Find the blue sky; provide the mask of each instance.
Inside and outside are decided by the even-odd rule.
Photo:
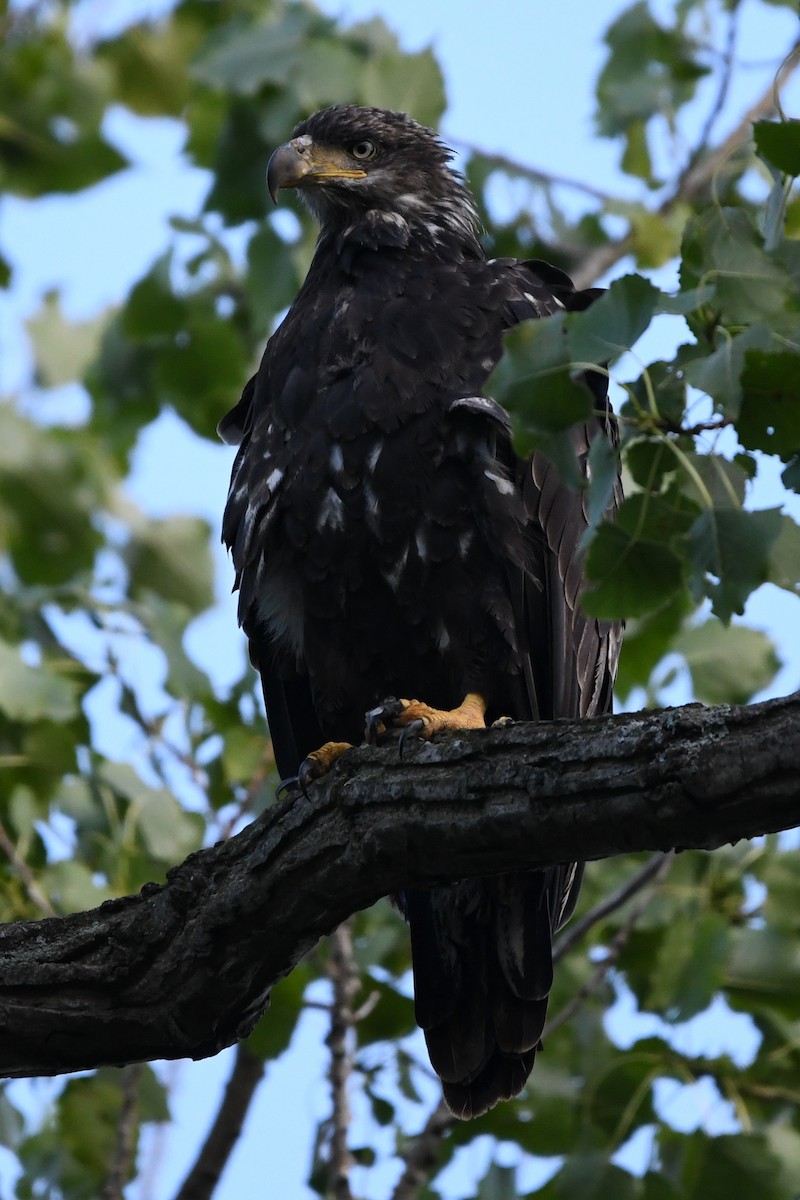
[[[607,189],[632,195],[634,188],[615,171],[620,147],[595,137],[593,87],[602,59],[601,34],[623,5],[615,0],[570,0],[559,5],[538,0],[383,0],[321,0],[323,10],[353,22],[379,13],[400,35],[406,49],[434,46],[444,68],[449,105],[444,122],[444,135],[561,174],[579,176]],[[108,133],[134,161],[133,167],[82,196],[50,198],[30,204],[5,197],[0,214],[0,241],[16,268],[13,294],[0,302],[0,390],[11,391],[22,385],[30,363],[19,321],[33,312],[44,288],[60,288],[68,315],[82,319],[123,298],[133,280],[144,272],[168,240],[168,215],[194,216],[205,192],[208,178],[181,159],[181,128],[170,120],[143,120],[118,111],[109,117]],[[329,1102],[320,1047],[325,1028],[319,1012],[305,1016],[297,1049],[269,1069],[268,1082],[250,1113],[244,1138],[219,1189],[220,1200],[253,1195],[254,1181],[264,1181],[265,1194],[303,1198],[309,1151],[307,1112],[322,1118]],[[207,445],[183,433],[174,419],[165,417],[143,438],[130,487],[135,498],[155,514],[191,510],[217,525],[226,494],[232,451]],[[207,1062],[167,1068],[175,1080],[175,1127],[156,1136],[164,1139],[158,1175],[150,1190],[133,1189],[135,1200],[167,1200],[188,1165],[231,1065],[227,1053]],[[239,674],[244,648],[228,593],[230,570],[220,553],[220,607],[193,625],[188,646],[222,685]],[[764,62],[774,58],[796,32],[796,19],[787,8],[771,8],[745,0],[740,44],[747,59]],[[766,588],[747,610],[752,622],[772,629],[790,664],[776,683],[777,691],[789,691],[800,683],[800,646],[786,646],[785,629],[797,627],[797,600]],[[85,0],[79,7],[80,28],[89,33],[107,31],[135,14],[160,11],[165,5],[132,1]],[[762,88],[772,71],[753,68],[732,91],[726,111],[737,115]],[[486,1145],[467,1151],[450,1179],[449,1197],[465,1193],[464,1179],[485,1163]],[[185,454],[186,472],[177,477],[166,465],[178,438]],[[120,754],[121,727],[107,725],[103,732],[107,752]],[[280,1158],[264,1165],[264,1131],[282,1144]],[[795,85],[786,97],[790,111],[800,112],[800,93]],[[760,506],[774,501],[770,487],[757,498]],[[672,5],[657,0],[651,6],[657,14]],[[513,189],[497,202],[513,203]],[[33,401],[47,414],[46,398]],[[626,1030],[634,1027],[622,1008]],[[79,396],[66,401],[80,410]]]

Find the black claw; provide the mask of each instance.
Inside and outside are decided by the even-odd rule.
[[[298,784],[305,798],[309,799],[308,785],[314,781],[318,776],[315,770],[315,765],[312,760],[305,759],[300,766],[297,778]]]
[[[426,722],[418,718],[408,723],[402,730],[400,734],[398,745],[400,759],[402,760],[406,741],[409,736],[417,736],[422,733]]]
[[[286,779],[281,782],[276,789],[275,794],[276,800],[279,800],[283,794],[291,788],[297,786],[302,786],[299,776],[294,776]]]
[[[402,711],[402,707],[395,697],[387,697],[383,702],[365,714],[365,737],[369,744],[374,745],[378,743],[378,729],[382,724],[385,731],[389,730],[395,717]]]

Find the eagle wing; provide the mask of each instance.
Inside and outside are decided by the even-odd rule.
[[[405,895],[405,908],[411,927],[414,962],[416,1014],[450,1108],[460,1116],[473,1116],[518,1092],[530,1073],[543,1030],[552,978],[551,936],[571,917],[579,892],[584,864],[567,863],[542,871],[518,873]],[[598,715],[610,711],[623,625],[587,617],[580,604],[585,562],[584,537],[589,527],[585,496],[564,484],[552,462],[538,450],[517,468],[528,518],[531,559],[524,570],[509,564],[508,582],[527,693],[527,706],[511,714],[518,719],[546,720]],[[546,315],[560,308],[583,309],[599,294],[596,290],[576,292],[567,275],[539,261],[508,267],[525,273],[520,296],[511,302],[512,322]],[[617,442],[616,426],[607,397],[607,380],[597,371],[585,379],[596,400],[591,420],[573,427],[569,435],[578,464],[586,476],[589,451],[597,436]],[[618,473],[607,515],[612,518],[623,497]]]

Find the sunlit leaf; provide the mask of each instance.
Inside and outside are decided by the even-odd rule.
[[[739,625],[724,626],[721,622],[712,620],[685,630],[675,639],[674,649],[684,657],[691,673],[694,692],[698,699],[709,704],[744,704],[757,692],[767,687],[781,666],[774,644],[764,632]]]
[[[607,290],[583,312],[570,314],[566,321],[571,357],[576,362],[591,362],[601,364],[614,359],[633,346],[649,325],[659,293],[648,280],[636,275],[630,275],[614,281]]]

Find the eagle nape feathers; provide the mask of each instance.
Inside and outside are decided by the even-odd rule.
[[[567,275],[545,262],[487,258],[479,237],[475,205],[440,138],[401,112],[335,105],[304,120],[268,163],[268,191],[295,189],[321,228],[307,277],[237,405],[219,425],[224,440],[238,444],[222,531],[235,567],[240,617],[261,679],[278,768],[283,778],[296,777],[305,762],[323,770],[339,751],[313,758],[321,744],[344,746],[362,741],[365,717],[381,732],[396,723],[424,736],[443,728],[489,723],[502,716],[529,721],[609,712],[620,639],[620,626],[592,619],[581,610],[585,513],[582,496],[566,487],[544,454],[516,455],[506,412],[486,392],[486,381],[503,354],[503,334],[521,322],[588,305],[596,293],[576,291]],[[396,898],[411,927],[416,1014],[451,1111],[462,1118],[476,1115],[522,1090],[539,1048],[552,980],[551,938],[575,907],[582,865],[567,864],[405,893]],[[603,379],[598,372],[586,380],[595,398],[594,415],[570,434],[582,470],[593,438],[616,436]]]

